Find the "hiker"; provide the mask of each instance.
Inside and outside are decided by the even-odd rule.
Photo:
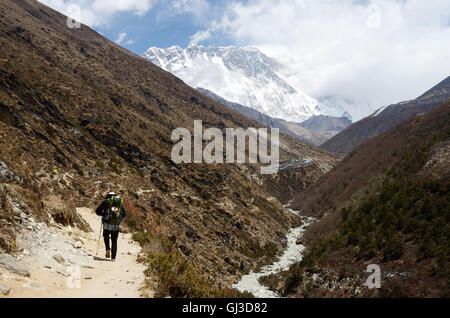
[[[123,198],[117,195],[113,191],[107,194],[106,198],[100,205],[96,210],[96,215],[102,216],[103,228],[103,235],[106,249],[106,253],[105,257],[107,258],[111,257],[114,262],[117,252],[117,242],[119,234],[119,227],[121,222],[124,218],[126,216],[126,212],[123,206]],[[110,236],[111,238],[112,250],[110,247]]]

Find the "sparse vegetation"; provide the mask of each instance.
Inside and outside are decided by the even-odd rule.
[[[148,271],[157,275],[159,282],[158,286],[159,288],[158,292],[159,296],[185,297],[218,298],[250,297],[252,295],[242,293],[234,289],[223,289],[217,288],[206,282],[199,271],[195,269],[193,265],[180,255],[176,250],[170,253],[150,253],[148,257],[149,268]]]
[[[292,292],[302,281],[305,270],[311,271],[318,265],[330,262],[331,255],[341,254],[353,259],[372,260],[377,259],[380,263],[392,262],[403,257],[407,246],[418,246],[417,263],[427,259],[435,262],[434,275],[448,280],[449,272],[450,236],[450,184],[447,178],[437,180],[424,177],[419,174],[429,159],[432,144],[428,146],[409,151],[403,154],[400,161],[386,174],[382,184],[376,193],[362,200],[355,207],[345,207],[341,209],[342,222],[337,231],[325,238],[314,243],[300,264],[294,265],[285,275],[285,289]],[[445,134],[442,138],[449,137]]]
[[[164,297],[168,296],[180,298],[188,297],[217,298],[251,297],[251,295],[246,293],[241,293],[234,289],[223,289],[215,287],[204,279],[202,274],[176,249],[173,243],[165,237],[161,235],[140,231],[133,233],[133,239],[143,245],[148,256],[146,260],[148,267],[146,274],[149,275],[153,274],[157,279],[157,297]]]

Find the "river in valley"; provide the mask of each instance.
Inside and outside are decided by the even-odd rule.
[[[279,259],[275,263],[262,267],[260,271],[256,273],[252,272],[246,275],[244,275],[238,283],[233,285],[233,287],[242,292],[246,291],[251,293],[258,298],[279,298],[279,295],[267,287],[260,284],[259,280],[261,277],[280,273],[280,272],[288,269],[293,264],[301,261],[305,247],[303,244],[297,244],[297,242],[302,236],[307,227],[316,221],[316,219],[311,217],[300,216],[303,222],[302,226],[295,228],[291,228],[286,236],[287,240],[287,247]],[[284,207],[292,213],[299,215],[300,212],[290,209],[288,204]]]

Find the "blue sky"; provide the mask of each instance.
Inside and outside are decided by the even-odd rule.
[[[177,16],[169,17],[159,17],[157,12],[152,11],[142,17],[123,13],[118,13],[114,23],[105,26],[95,27],[99,32],[112,41],[116,41],[123,32],[127,33],[127,39],[134,42],[131,44],[122,43],[122,45],[137,54],[142,54],[147,49],[152,46],[163,47],[165,48],[174,45],[178,45],[184,47],[189,44],[189,36],[198,31],[199,26],[194,24],[192,15],[186,13]]]
[[[109,39],[116,42],[137,54],[143,54],[149,47],[154,46],[166,48],[175,45],[187,47],[191,41],[190,36],[203,29],[208,27],[211,21],[221,18],[224,8],[231,2],[224,0],[102,0],[39,0],[43,3],[61,12],[78,18],[76,14],[71,14],[70,6],[77,5],[81,10],[79,20],[88,25]],[[225,46],[233,44],[232,40],[225,36],[207,38],[202,44],[207,45]],[[241,2],[246,4],[246,0]]]
[[[170,16],[167,15],[161,16],[164,9],[159,10],[158,6],[142,17],[127,13],[120,13],[115,16],[114,23],[94,28],[112,41],[116,41],[123,32],[127,33],[127,39],[134,42],[131,44],[122,43],[123,46],[137,54],[143,54],[149,47],[154,46],[166,48],[175,45],[186,47],[190,42],[189,36],[197,32],[202,27],[195,22],[195,17],[189,13],[182,13],[178,15]]]
[[[72,16],[78,12],[82,22],[92,27],[111,40],[140,55],[151,46],[166,48],[175,45],[186,47],[190,44],[221,46],[253,46],[284,65],[283,76],[295,88],[315,98],[331,95],[356,101],[367,101],[380,106],[415,98],[443,79],[450,75],[450,0],[219,0],[38,0],[61,12]],[[71,5],[79,9],[74,14]]]

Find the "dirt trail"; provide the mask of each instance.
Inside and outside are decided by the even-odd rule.
[[[53,297],[74,298],[85,297],[101,298],[120,297],[125,298],[152,297],[152,292],[144,288],[145,275],[144,274],[145,266],[137,262],[137,257],[141,250],[139,244],[133,241],[130,234],[121,233],[119,237],[117,258],[115,262],[104,258],[105,252],[103,238],[101,238],[98,257],[94,255],[96,251],[100,228],[100,218],[88,208],[77,208],[78,213],[89,223],[94,232],[86,233],[77,229],[48,227],[42,224],[36,224],[35,235],[49,238],[31,246],[19,260],[28,267],[31,273],[30,278],[17,275],[0,269],[0,279],[12,288],[8,297]],[[30,243],[30,232],[23,234],[23,239]],[[61,255],[64,260],[56,260],[55,255]]]

